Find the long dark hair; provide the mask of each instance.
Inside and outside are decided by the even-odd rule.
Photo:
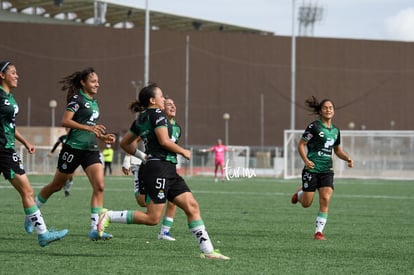
[[[82,81],[86,82],[89,75],[96,72],[95,71],[95,70],[91,67],[89,67],[85,69],[84,70],[72,73],[72,74],[65,77],[61,80],[58,83],[63,84],[61,90],[67,92],[67,99],[66,97],[67,103],[68,103],[73,95],[78,94],[80,90],[82,87],[81,81]]]
[[[138,99],[137,99],[131,103],[130,102],[129,109],[133,112],[140,112],[144,110],[149,107],[150,102],[150,98],[156,97],[155,96],[155,89],[160,87],[155,83],[149,83],[149,84],[141,89],[139,93]]]
[[[317,98],[314,96],[312,96],[312,97],[306,100],[305,99],[305,103],[311,110],[312,114],[319,115],[322,107],[326,102],[331,102],[335,110],[335,106],[333,101],[329,99],[323,99],[323,100],[319,102]]]

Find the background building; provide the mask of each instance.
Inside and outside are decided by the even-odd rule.
[[[212,144],[218,138],[224,138],[227,123],[229,143],[235,145],[264,146],[281,146],[283,142],[283,130],[290,128],[291,92],[291,38],[271,35],[255,30],[215,26],[220,30],[201,30],[192,26],[169,31],[162,28],[152,28],[150,32],[149,80],[158,83],[168,95],[175,99],[178,109],[178,120],[186,132],[188,145]],[[110,131],[122,135],[129,127],[135,116],[129,112],[128,105],[135,97],[142,84],[144,72],[144,47],[145,31],[143,27],[116,29],[102,25],[65,24],[22,22],[1,22],[2,36],[0,43],[1,59],[9,59],[16,64],[20,77],[19,86],[15,93],[20,105],[19,126],[48,126],[52,124],[51,111],[58,127],[64,109],[66,95],[60,91],[59,79],[73,72],[92,65],[99,74],[102,86],[97,97],[100,103],[103,123],[108,126]],[[313,95],[321,99],[328,97],[335,101],[337,109],[335,122],[341,129],[396,130],[412,130],[411,107],[414,84],[414,43],[399,42],[298,37],[296,41],[296,110],[295,129],[303,129],[312,118],[304,107],[304,100]],[[56,108],[50,109],[49,104],[52,99],[57,101]],[[230,114],[230,119],[226,121],[222,118],[225,113]],[[186,19],[186,26],[195,20]],[[189,117],[184,117],[187,105]],[[189,96],[186,102],[186,88]]]

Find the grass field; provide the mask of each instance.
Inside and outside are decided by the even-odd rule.
[[[72,195],[66,199],[62,192],[56,193],[41,210],[48,227],[69,228],[69,236],[42,249],[38,244],[36,236],[26,234],[23,227],[24,217],[19,195],[3,178],[0,182],[0,274],[202,274],[414,274],[414,183],[406,181],[358,180],[336,180],[336,186],[330,209],[328,222],[325,228],[326,241],[313,241],[313,232],[318,203],[307,209],[290,203],[291,194],[298,188],[299,180],[264,179],[260,178],[236,179],[223,183],[214,183],[210,177],[194,177],[187,180],[201,206],[202,215],[213,243],[224,254],[231,257],[230,261],[200,259],[198,246],[187,228],[185,216],[179,209],[171,233],[178,240],[174,242],[161,241],[156,239],[159,228],[140,225],[111,224],[107,231],[115,236],[112,240],[104,242],[93,242],[88,239],[91,188],[86,178],[80,176],[75,178]],[[106,177],[105,206],[113,210],[139,209],[134,200],[132,189],[132,177]],[[29,176],[36,193],[52,176]]]

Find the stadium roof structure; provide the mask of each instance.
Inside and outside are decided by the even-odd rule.
[[[116,1],[76,0],[9,0],[5,1],[0,1],[0,21],[15,22],[43,23],[58,24],[81,24],[100,25],[117,28],[143,28],[145,25],[145,18],[146,10],[141,8],[121,5],[116,3]],[[150,10],[150,25],[152,30],[164,29],[180,31],[213,31],[236,32],[264,34],[274,34],[267,31],[200,19],[187,17]]]

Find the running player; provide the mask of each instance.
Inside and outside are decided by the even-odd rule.
[[[93,68],[87,68],[79,72],[76,72],[64,78],[59,82],[63,84],[62,90],[67,92],[67,105],[62,118],[62,126],[71,129],[59,155],[57,167],[54,178],[48,185],[44,186],[36,197],[36,203],[39,208],[45,204],[52,194],[61,190],[66,182],[79,166],[82,166],[91,184],[93,190],[90,203],[91,207],[91,229],[88,235],[91,240],[104,240],[111,239],[113,235],[106,233],[102,235],[98,235],[97,228],[99,213],[103,206],[104,194],[104,173],[97,141],[97,137],[106,143],[111,144],[115,142],[115,135],[106,133],[106,126],[98,124],[100,115],[98,103],[95,97],[98,92],[99,84],[99,80],[98,75]]]
[[[183,210],[186,215],[189,228],[196,240],[202,253],[201,258],[218,259],[230,259],[215,250],[207,232],[200,213],[199,205],[183,178],[177,174],[176,165],[171,159],[171,153],[180,154],[188,160],[191,156],[191,152],[183,148],[171,140],[172,136],[172,128],[167,117],[162,110],[165,108],[165,100],[161,89],[155,84],[151,84],[141,89],[138,101],[131,105],[131,109],[137,112],[141,112],[136,121],[134,121],[129,131],[124,137],[121,142],[121,146],[127,153],[137,155],[136,142],[139,137],[144,140],[148,157],[144,167],[143,176],[143,180],[145,191],[151,200],[147,206],[147,212],[129,210],[121,211],[108,211],[105,209],[101,212],[98,224],[98,231],[103,233],[104,229],[110,222],[116,223],[156,225],[160,222],[165,204],[167,200],[172,202]]]
[[[328,210],[331,198],[334,188],[334,175],[332,159],[332,151],[341,159],[347,162],[349,168],[353,167],[353,160],[345,153],[341,147],[340,131],[332,122],[335,111],[334,103],[330,99],[325,99],[320,102],[314,97],[305,101],[308,107],[312,110],[313,114],[318,115],[319,119],[310,123],[304,132],[298,146],[298,151],[305,165],[302,174],[302,185],[292,197],[291,201],[294,205],[299,201],[304,208],[310,207],[313,201],[315,191],[318,190],[319,194],[319,211],[316,218],[316,224],[314,236],[314,240],[327,240],[323,232],[328,216]]]
[[[28,233],[32,233],[34,228],[36,230],[39,245],[43,247],[54,241],[58,240],[66,236],[69,230],[65,229],[60,231],[50,231],[48,230],[42,215],[39,209],[36,205],[33,196],[33,189],[26,174],[21,161],[15,150],[15,140],[17,139],[28,151],[31,154],[35,153],[35,147],[24,138],[16,128],[16,119],[19,109],[18,105],[11,90],[17,87],[19,77],[15,66],[9,61],[4,61],[0,63],[0,173],[3,173],[4,178],[9,181],[21,196],[24,211],[26,215],[25,223],[25,228]],[[2,211],[8,211],[5,207]]]

